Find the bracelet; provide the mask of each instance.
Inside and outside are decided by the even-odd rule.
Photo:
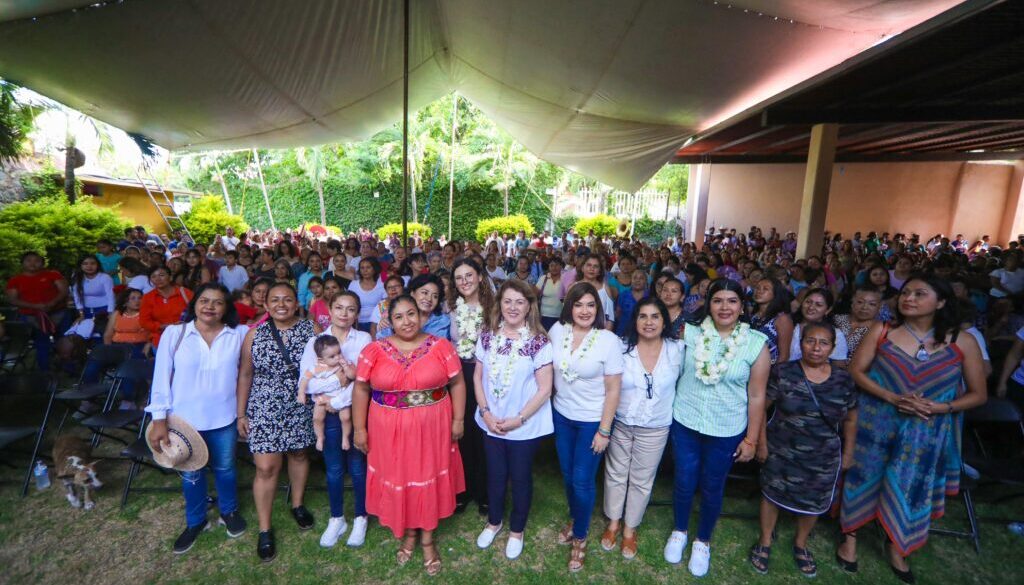
[[[525,416],[520,412],[516,414],[519,418],[522,427],[523,426],[524,426],[528,417]]]
[[[479,407],[479,408],[481,415],[482,417],[482,415],[487,413],[490,412],[490,408],[487,406],[481,406],[483,407]]]
[[[744,437],[742,441],[741,442],[753,448],[756,448],[756,443],[753,442],[748,439],[750,438]]]
[[[610,437],[611,435],[611,431],[610,429],[606,429],[599,427],[597,432],[602,436],[606,438]]]
[[[947,402],[948,410],[948,414],[952,414],[954,412],[954,408],[952,402],[948,403]]]

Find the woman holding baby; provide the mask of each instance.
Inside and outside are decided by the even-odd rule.
[[[345,290],[332,295],[327,301],[331,324],[322,334],[308,340],[299,365],[306,384],[300,381],[300,400],[314,402],[314,431],[317,436],[317,445],[322,448],[326,469],[327,486],[331,515],[328,525],[320,539],[320,546],[333,547],[348,528],[343,511],[343,478],[346,468],[352,479],[355,502],[355,517],[346,546],[357,547],[364,543],[367,528],[366,497],[366,457],[361,451],[351,448],[351,410],[353,385],[359,354],[372,340],[369,334],[355,328],[361,309],[360,299],[354,292]],[[318,393],[310,392],[317,387],[332,389]],[[333,377],[330,384],[319,382],[325,377]]]

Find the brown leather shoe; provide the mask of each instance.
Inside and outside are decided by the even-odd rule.
[[[585,562],[587,539],[574,539],[572,541],[572,547],[568,567],[570,571],[574,573],[582,570]]]
[[[559,533],[557,539],[558,544],[563,545],[567,545],[572,543],[574,538],[573,535],[573,523],[570,521]]]
[[[623,536],[621,550],[623,557],[628,560],[633,559],[637,554],[637,534],[635,531],[631,537]]]
[[[603,550],[608,551],[612,551],[615,547],[619,534],[618,530],[613,531],[607,527],[601,536],[600,543]]]

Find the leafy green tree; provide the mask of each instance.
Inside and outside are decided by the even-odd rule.
[[[187,227],[194,241],[202,243],[211,243],[218,234],[223,234],[226,227],[232,227],[236,233],[242,233],[249,230],[249,225],[239,216],[228,213],[224,202],[221,197],[210,195],[194,200],[189,211],[183,215],[182,219]]]
[[[536,232],[529,218],[525,215],[519,214],[520,215],[502,216],[480,220],[477,224],[475,232],[476,239],[481,243],[485,241],[491,233],[496,232],[499,234],[515,234],[522,230],[528,236]]]
[[[0,78],[0,167],[12,162],[24,154],[25,145],[33,126],[33,121],[39,110],[21,102],[16,98],[17,86]]]
[[[599,237],[611,236],[615,234],[619,224],[619,220],[609,215],[600,214],[589,218],[581,219],[576,223],[575,228],[578,234],[584,236],[588,235],[589,231],[593,230],[595,235]]]

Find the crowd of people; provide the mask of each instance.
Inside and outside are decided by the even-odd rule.
[[[440,521],[474,503],[486,518],[476,544],[487,549],[506,531],[505,555],[514,560],[524,549],[533,491],[533,460],[552,434],[564,484],[567,517],[557,541],[569,546],[568,570],[584,569],[599,481],[603,483],[601,547],[632,559],[662,455],[671,444],[674,527],[663,548],[666,562],[680,563],[690,542],[688,568],[694,576],[706,575],[728,474],[734,463],[760,462],[760,528],[748,555],[752,570],[767,573],[781,510],[797,518],[792,556],[800,573],[813,578],[819,564],[806,542],[819,517],[836,517],[842,534],[834,559],[846,572],[858,569],[857,532],[875,520],[886,530],[890,568],[904,583],[915,581],[907,558],[926,543],[930,525],[959,487],[961,415],[995,393],[1024,406],[1024,269],[1020,268],[1023,238],[999,248],[986,236],[970,246],[965,239],[882,233],[827,234],[821,254],[796,259],[794,234],[714,229],[697,243],[675,238],[654,245],[635,239],[575,234],[493,234],[483,243],[412,237],[406,249],[395,236],[381,240],[365,229],[342,240],[292,231],[219,235],[208,247],[181,234],[158,238],[133,227],[119,243],[102,240],[69,277],[45,267],[41,255],[29,251],[7,286],[7,299],[35,329],[38,367],[67,368],[97,344],[128,344],[136,357],[156,357],[148,405],[151,449],[161,452],[174,417],[188,421],[207,443],[222,524],[232,538],[247,530],[236,495],[235,449],[241,436],[257,464],[253,490],[258,527],[257,555],[266,562],[277,556],[271,513],[282,467],[289,476],[291,513],[301,531],[314,527],[314,515],[303,505],[312,449],[323,453],[331,514],[319,543],[330,548],[350,529],[347,546],[363,545],[371,515],[398,538],[397,563],[406,564],[420,546],[426,573],[436,574],[443,566],[434,535]],[[205,468],[182,473],[186,527],[172,548],[184,554],[208,526]],[[356,514],[350,527],[343,513],[343,476],[351,475]],[[146,394],[129,387],[122,394],[121,408],[141,408]],[[86,357],[83,378],[98,379],[102,371]],[[701,495],[695,532],[691,531],[691,508],[698,489]]]

